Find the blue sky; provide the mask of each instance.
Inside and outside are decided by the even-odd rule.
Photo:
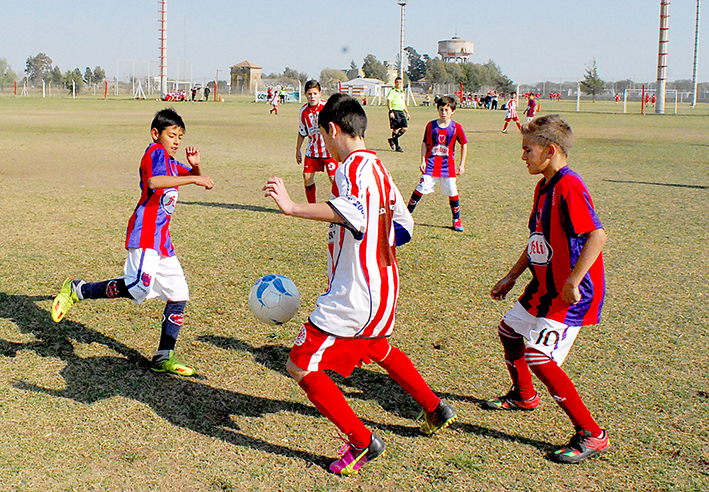
[[[478,0],[409,0],[406,9],[406,45],[435,57],[438,41],[457,35],[476,44],[472,62],[494,60],[515,83],[579,80],[595,57],[601,78],[608,81],[629,78],[641,83],[656,80],[660,1],[645,0],[547,1],[537,2]],[[371,52],[380,60],[395,60],[399,47],[400,8],[396,0],[329,1],[317,3],[274,0],[265,3],[239,0],[216,0],[206,1],[168,0],[168,53],[170,78],[175,77],[179,65],[181,79],[213,78],[219,69],[224,79],[229,67],[246,59],[263,67],[265,73],[280,72],[287,66],[317,78],[323,68],[346,68],[353,59],[360,67],[364,57]],[[24,0],[4,9],[0,38],[0,58],[6,58],[15,72],[23,72],[27,58],[44,51],[63,72],[69,69],[102,66],[110,77],[117,73],[122,78],[130,74],[132,64],[116,60],[152,60],[151,73],[157,74],[159,5],[157,0],[89,1]],[[682,0],[670,4],[669,58],[668,79],[692,79],[696,1]],[[709,81],[709,30],[700,39],[698,81]],[[138,63],[135,70],[147,70],[147,63]]]

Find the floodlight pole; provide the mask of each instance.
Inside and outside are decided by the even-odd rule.
[[[693,69],[693,78],[692,83],[693,88],[692,107],[695,107],[697,102],[697,76],[698,54],[698,49],[700,26],[700,0],[697,0],[696,13],[695,40],[694,54]]]
[[[160,0],[161,7],[159,11],[161,15],[160,26],[159,30],[160,50],[159,63],[160,61],[160,85],[161,99],[165,99],[168,93],[167,68],[167,0]]]
[[[400,60],[399,76],[403,79],[404,73],[404,50],[405,28],[405,8],[408,0],[397,0],[397,4],[401,6],[401,17],[400,40],[400,48],[399,52]]]
[[[666,80],[667,60],[667,54],[668,34],[669,28],[668,24],[669,14],[669,0],[661,0],[659,44],[658,55],[657,90],[657,94],[655,114],[664,114],[665,110]]]

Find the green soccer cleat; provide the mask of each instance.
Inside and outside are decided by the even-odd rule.
[[[191,376],[195,374],[195,369],[192,367],[184,364],[174,357],[174,351],[170,350],[168,359],[156,360],[156,358],[160,356],[155,356],[152,361],[151,370],[159,373],[168,372],[183,376]]]
[[[441,400],[435,410],[431,413],[423,412],[425,419],[419,429],[422,434],[426,436],[430,436],[443,429],[446,428],[457,419],[457,414],[451,405]]]
[[[604,429],[599,437],[594,437],[590,431],[584,430],[579,430],[571,439],[569,443],[553,452],[550,457],[554,461],[562,463],[577,463],[590,457],[606,450],[610,446],[607,434]]]
[[[57,323],[61,321],[72,306],[79,300],[74,290],[74,281],[73,277],[68,277],[63,283],[59,293],[55,298],[53,302],[51,312],[53,321]]]

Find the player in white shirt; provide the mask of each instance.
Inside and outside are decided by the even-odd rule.
[[[405,354],[389,344],[387,338],[393,331],[399,284],[395,248],[411,239],[413,220],[391,176],[373,152],[367,150],[364,141],[367,119],[363,108],[354,97],[337,93],[330,98],[318,117],[321,133],[333,158],[342,163],[336,171],[332,199],[323,203],[295,204],[290,198],[281,178],[271,178],[264,187],[267,196],[271,196],[284,214],[314,220],[329,222],[328,290],[318,298],[316,308],[296,338],[286,368],[306,393],[311,402],[347,436],[348,441],[340,452],[341,457],[329,466],[335,474],[350,475],[383,454],[385,443],[365,427],[349,406],[340,390],[323,370],[333,370],[348,378],[354,368],[364,363],[376,362],[422,406],[426,416],[420,432],[428,436],[447,426],[457,418],[454,409],[434,394]]]

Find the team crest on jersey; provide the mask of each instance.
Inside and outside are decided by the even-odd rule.
[[[184,315],[183,314],[179,314],[173,313],[174,314],[170,314],[168,318],[170,323],[174,324],[178,326],[182,326],[183,324],[183,319]]]
[[[152,279],[151,275],[147,273],[143,273],[141,276],[141,280],[144,286],[148,287],[150,284]]]
[[[306,335],[307,335],[305,326],[302,326],[300,331],[294,342],[295,347],[296,346],[300,346],[304,344],[306,340]]]
[[[542,233],[538,232],[534,232],[530,236],[528,241],[527,254],[531,263],[534,265],[548,265],[550,262],[553,255],[553,251],[550,245]]]
[[[439,134],[438,137],[438,143],[442,145],[445,143],[446,139],[446,134]]]
[[[161,207],[167,215],[171,215],[174,211],[177,201],[178,197],[178,193],[176,189],[170,189],[163,194],[161,198]]]

